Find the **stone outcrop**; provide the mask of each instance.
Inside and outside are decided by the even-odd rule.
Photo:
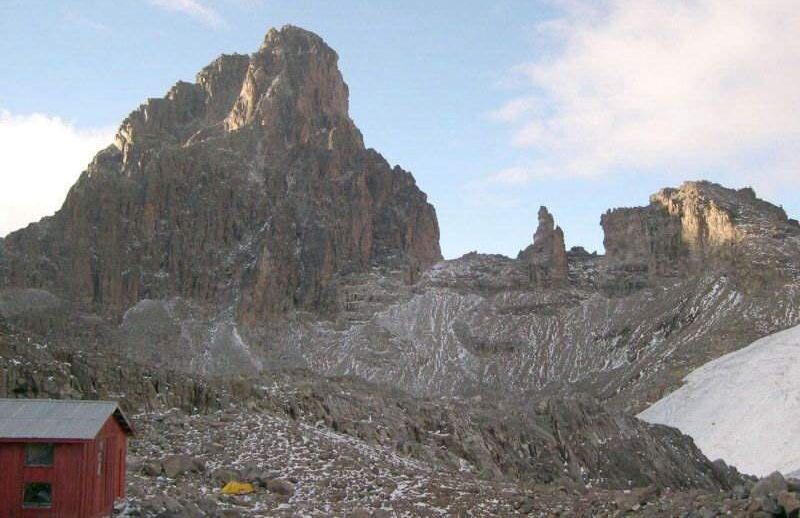
[[[800,228],[795,220],[790,220],[782,209],[757,198],[751,188],[732,190],[710,182],[686,182],[676,189],[666,188],[651,196],[649,206],[643,207],[610,210],[601,217],[606,253],[607,286],[612,292],[626,293],[646,285],[653,285],[660,279],[722,268],[734,269],[756,258],[752,252],[755,243],[759,247],[770,246],[763,239],[800,235]]]
[[[42,288],[85,308],[117,316],[141,300],[179,296],[220,307],[234,307],[238,321],[254,324],[291,309],[309,309],[323,314],[335,311],[337,278],[377,267],[403,271],[412,282],[424,268],[441,259],[436,213],[409,173],[391,165],[377,152],[364,147],[362,136],[348,115],[348,90],[337,67],[338,56],[317,35],[289,26],[268,33],[260,49],[251,56],[223,55],[199,73],[195,83],[178,82],[163,99],[149,99],[121,124],[113,145],[99,153],[71,190],[59,213],[6,237],[0,252],[0,287]]]
[[[619,209],[606,212],[600,220],[604,231],[604,245],[606,252],[606,285],[609,290],[621,295],[643,287],[656,278],[679,274],[682,270],[686,249],[681,239],[680,224],[679,218],[671,216],[659,206],[651,205],[647,207]]]
[[[518,259],[524,262],[529,269],[530,281],[533,285],[548,287],[561,285],[567,280],[568,274],[567,254],[565,247],[563,230],[559,227],[555,226],[554,219],[545,206],[541,206],[538,212],[538,226],[533,238],[533,244],[519,253]]]

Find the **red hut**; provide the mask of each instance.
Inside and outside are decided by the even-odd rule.
[[[124,497],[127,442],[128,435],[132,435],[132,427],[116,402],[64,400],[0,399],[0,518],[59,517],[91,518],[111,515],[115,499]]]

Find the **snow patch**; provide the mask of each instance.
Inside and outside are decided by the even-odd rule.
[[[746,473],[765,476],[776,470],[788,475],[800,471],[800,383],[800,326],[796,326],[761,339],[744,348],[716,359],[695,370],[686,377],[684,386],[657,402],[638,416],[645,421],[672,426],[691,436],[706,456],[712,459],[721,458]]]

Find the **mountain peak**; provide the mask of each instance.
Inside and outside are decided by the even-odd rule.
[[[348,103],[349,91],[338,68],[338,56],[320,37],[313,33],[293,26],[285,26],[279,30],[270,29],[260,49],[250,57],[249,65],[244,77],[239,95],[225,121],[227,131],[234,131],[249,125],[264,127],[290,142],[306,142],[316,135],[333,131],[336,127],[351,134],[357,145],[363,145],[348,114]]]
[[[228,133],[250,128],[257,129],[257,137],[269,142],[268,147],[290,148],[299,145],[313,145],[331,148],[363,149],[363,137],[349,117],[349,91],[339,70],[337,54],[317,34],[292,26],[285,26],[280,29],[270,29],[258,51],[250,55],[234,54],[222,55],[197,73],[195,84],[179,80],[163,98],[151,98],[130,114],[122,123],[115,138],[115,146],[122,154],[123,164],[132,164],[146,150],[164,143],[191,145],[211,139],[218,139]]]
[[[762,235],[779,232],[795,233],[797,225],[790,221],[783,209],[759,198],[751,187],[732,189],[713,182],[701,180],[684,182],[677,188],[663,188],[649,198],[652,205],[663,207],[671,214],[678,215],[689,207],[694,207],[693,212],[716,211],[720,213],[720,218],[726,220],[731,227],[735,227],[739,240],[748,234]]]
[[[336,55],[335,51],[327,45],[321,37],[313,32],[290,24],[286,24],[279,29],[272,27],[267,31],[259,51],[267,49],[282,48],[287,49],[292,48],[296,50],[304,50],[309,51],[314,48]]]
[[[119,313],[144,298],[185,297],[212,305],[236,306],[241,320],[262,321],[266,316],[297,308],[335,312],[338,278],[386,266],[414,280],[421,269],[441,259],[436,214],[408,172],[390,166],[377,152],[365,149],[362,136],[348,114],[348,89],[338,68],[338,55],[318,36],[295,26],[269,30],[260,49],[251,55],[223,55],[198,72],[196,82],[178,81],[163,98],[149,99],[123,120],[112,147],[100,152],[73,189],[48,228],[41,224],[17,233],[4,243],[4,254],[10,257],[6,284],[36,285],[104,311]],[[47,256],[57,267],[41,272],[27,254]]]
[[[775,257],[788,262],[784,248],[784,237],[800,235],[800,228],[795,221],[788,219],[783,209],[758,198],[752,188],[733,189],[708,181],[686,181],[676,188],[665,188],[652,195],[649,206],[617,209],[603,215],[601,221],[605,236],[606,261],[610,272],[622,275],[624,289],[651,284],[658,278],[683,276],[689,271],[708,271],[715,268],[729,268],[739,265],[731,270],[748,284],[764,272],[777,269],[757,266],[763,262],[770,263]],[[747,271],[740,265],[750,262],[755,266]]]

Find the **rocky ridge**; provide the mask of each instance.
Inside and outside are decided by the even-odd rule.
[[[470,397],[476,394],[589,391],[616,406],[636,412],[678,386],[683,376],[703,363],[744,346],[758,338],[800,322],[800,227],[779,209],[754,197],[749,190],[735,191],[705,182],[690,182],[676,190],[664,191],[653,199],[693,200],[672,215],[659,201],[641,209],[622,209],[604,217],[607,243],[616,243],[604,257],[575,250],[567,253],[567,277],[559,284],[546,287],[531,283],[533,244],[516,259],[475,253],[433,265],[410,290],[396,290],[394,299],[373,305],[373,314],[342,330],[324,321],[293,321],[279,331],[281,338],[271,343],[268,363],[291,352],[307,367],[326,374],[353,374],[379,383],[390,383],[415,393]],[[558,233],[543,211],[542,242],[559,243]],[[652,242],[664,235],[671,236],[662,250]],[[699,216],[708,213],[726,224],[716,225]],[[671,268],[649,268],[662,262]],[[254,344],[266,339],[252,335]],[[723,236],[737,236],[733,242]]]

